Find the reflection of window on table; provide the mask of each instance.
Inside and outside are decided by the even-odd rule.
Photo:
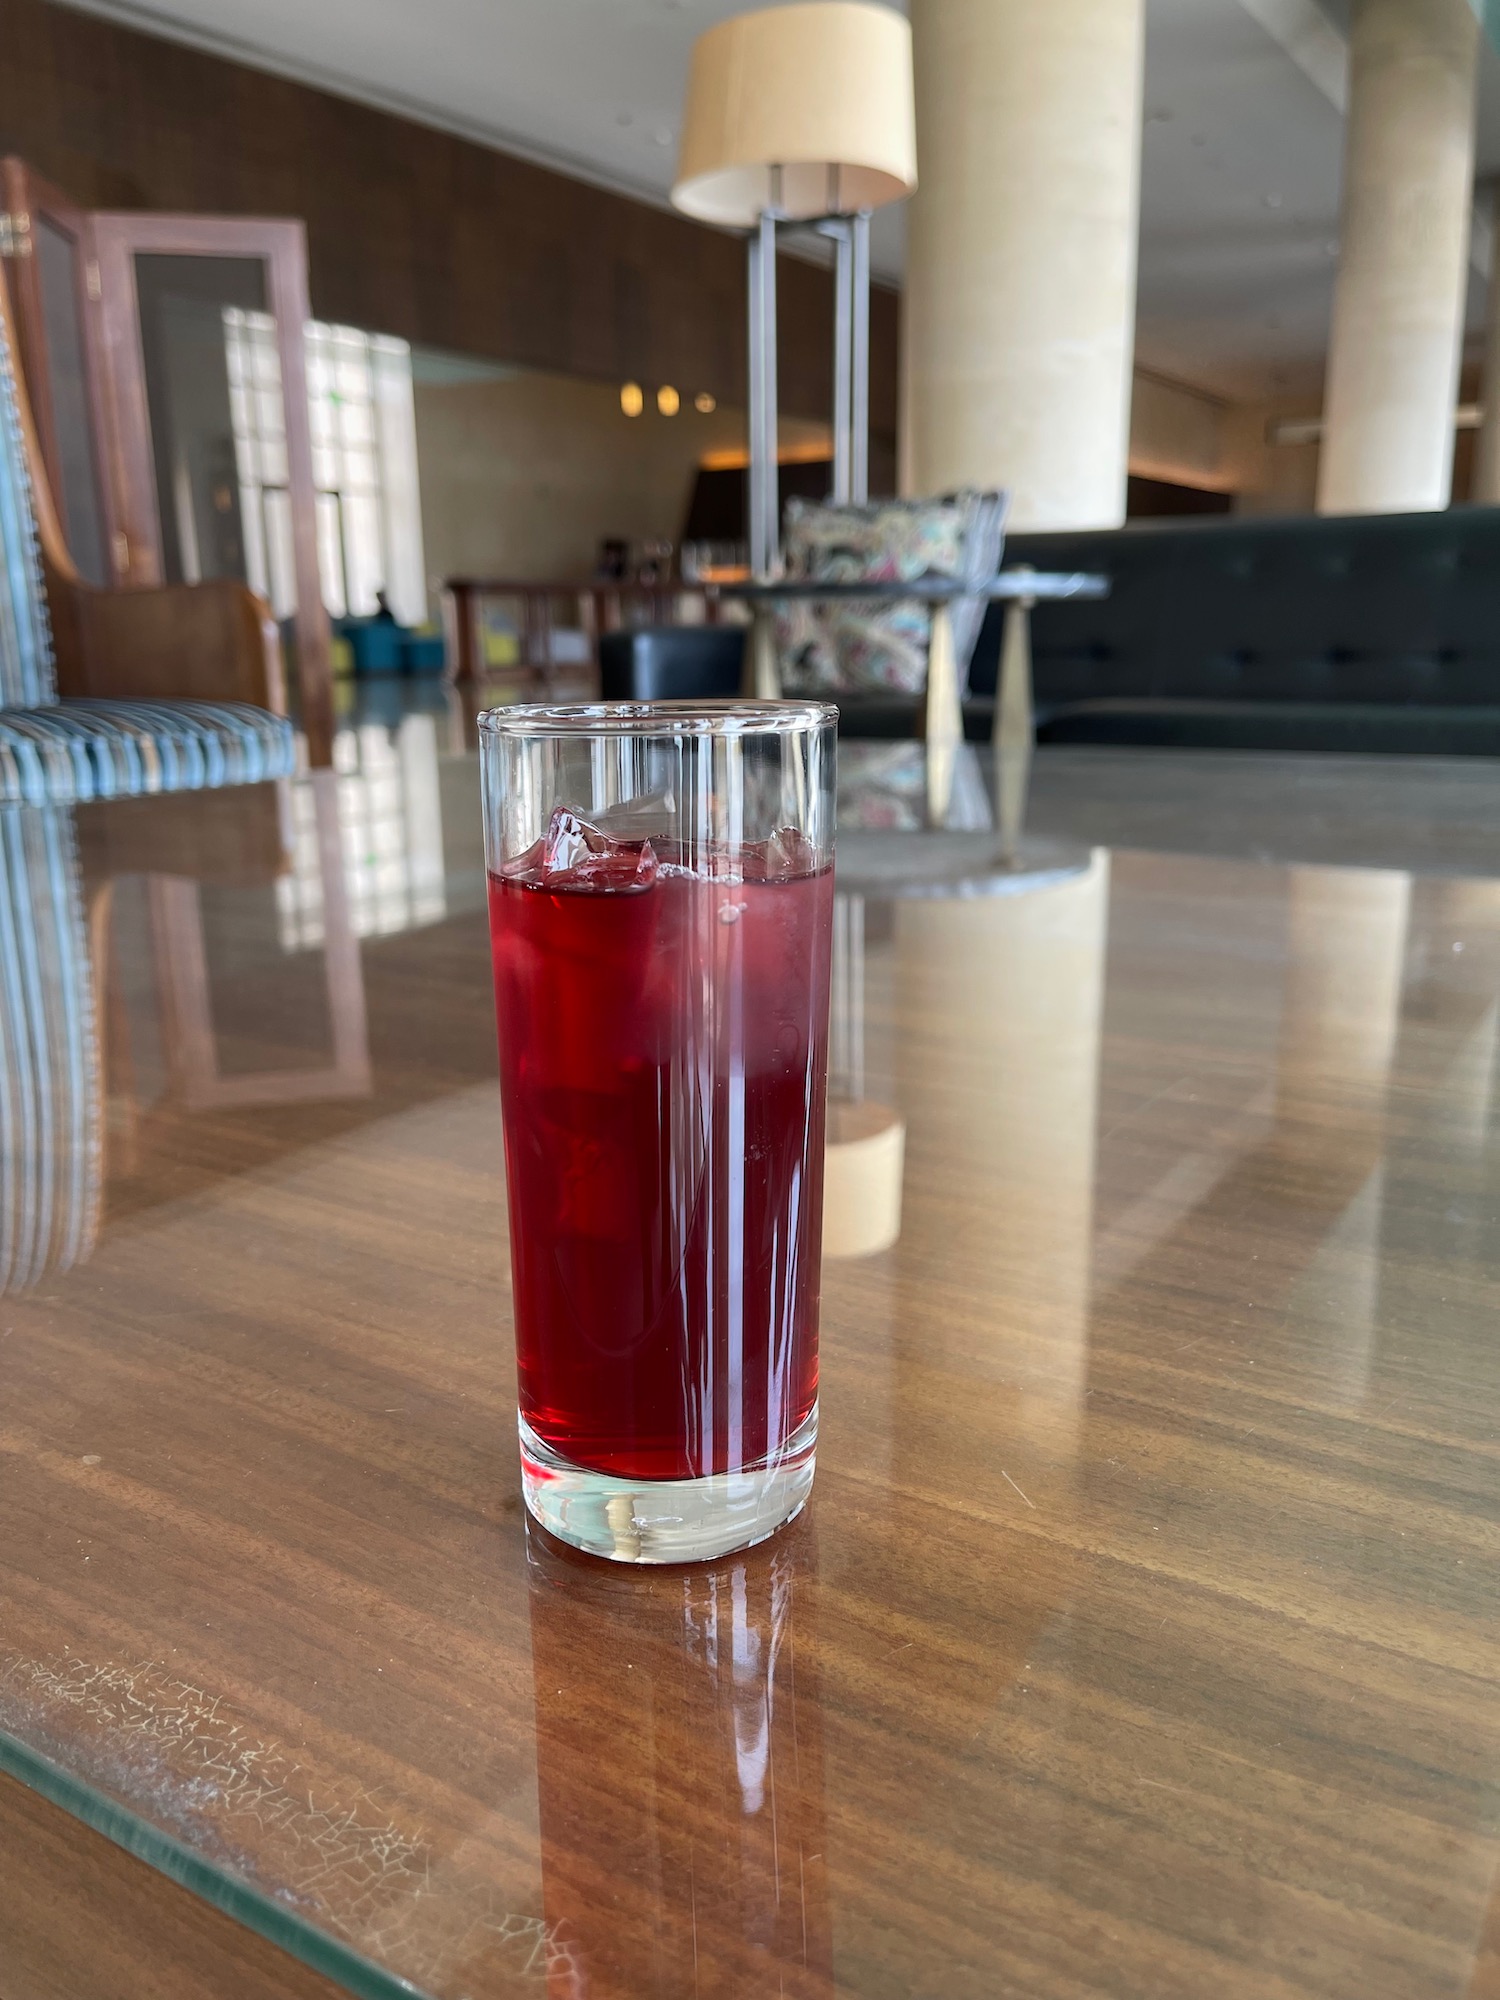
[[[376,593],[383,589],[399,621],[419,625],[427,616],[410,358],[406,341],[313,321],[306,328],[305,348],[322,594],[330,615],[368,616],[376,610]],[[269,314],[226,307],[223,317],[249,580],[270,602],[279,619],[295,606],[295,576],[280,372],[274,321]]]
[[[389,935],[440,921],[448,914],[436,725],[431,714],[405,715],[395,732],[379,724],[339,729],[334,740],[344,884],[352,930],[357,937]],[[304,779],[291,784],[291,867],[275,884],[281,949],[291,951],[322,945],[325,937],[324,885],[312,788]]]

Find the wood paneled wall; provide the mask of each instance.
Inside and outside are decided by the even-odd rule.
[[[412,121],[41,0],[0,0],[0,152],[17,152],[85,205],[304,217],[308,227],[313,310],[320,316],[499,361],[614,381],[668,382],[742,404],[745,394],[743,246],[734,237]],[[821,268],[782,258],[781,399],[789,413],[820,418],[831,405],[831,279]],[[872,429],[895,434],[897,295],[879,287],[872,304]]]

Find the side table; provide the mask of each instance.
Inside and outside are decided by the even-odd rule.
[[[750,603],[754,615],[746,656],[746,693],[764,699],[777,699],[781,693],[771,609],[781,602],[922,601],[934,606],[926,688],[924,735],[927,761],[927,818],[932,827],[944,824],[951,799],[954,767],[964,733],[961,695],[952,632],[952,607],[956,602],[977,597],[1008,604],[992,730],[1002,854],[1015,858],[1023,824],[1034,733],[1029,614],[1037,602],[1107,597],[1110,586],[1107,576],[1084,572],[1046,572],[1019,566],[1001,570],[979,590],[948,580],[829,582],[794,579],[721,585],[720,595]]]

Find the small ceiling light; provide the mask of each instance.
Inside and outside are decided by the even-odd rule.
[[[660,413],[668,417],[675,416],[680,408],[680,393],[671,385],[663,385],[657,392],[657,406]]]
[[[642,414],[644,407],[644,394],[640,385],[634,382],[627,382],[622,387],[620,393],[620,405],[623,412],[627,417],[637,417]]]
[[[700,414],[712,414],[717,408],[716,398],[708,391],[701,391],[694,397],[694,407]]]

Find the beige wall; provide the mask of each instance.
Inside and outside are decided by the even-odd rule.
[[[1226,405],[1217,399],[1137,369],[1133,379],[1130,418],[1128,466],[1132,474],[1215,490],[1223,490],[1231,484],[1226,465]]]
[[[415,392],[424,538],[430,579],[473,573],[568,580],[591,575],[601,538],[678,537],[697,464],[706,453],[736,451],[743,443],[744,414],[725,408],[705,417],[688,407],[669,420],[651,407],[636,420],[623,416],[615,387],[566,377],[517,372],[504,378],[437,385],[418,381]],[[1275,417],[1316,415],[1306,403],[1234,405],[1138,370],[1132,394],[1129,466],[1138,475],[1237,494],[1237,512],[1268,514],[1312,511],[1318,454],[1316,446],[1271,446],[1265,428]],[[815,424],[783,419],[783,448],[811,448],[823,435]]]
[[[1228,483],[1236,495],[1236,514],[1266,516],[1311,513],[1315,506],[1320,447],[1316,442],[1272,444],[1268,436],[1269,427],[1282,420],[1317,418],[1317,405],[1304,400],[1238,405],[1226,412],[1225,446]]]
[[[438,385],[416,382],[415,401],[424,542],[430,579],[464,574],[571,580],[592,575],[601,538],[679,537],[696,468],[705,452],[739,449],[744,441],[744,413],[724,407],[705,417],[686,404],[675,418],[664,418],[652,407],[634,420],[622,414],[617,387],[561,376],[519,373],[499,379]],[[783,420],[783,447],[805,445],[821,436],[817,425]]]
[[[1235,495],[1235,512],[1245,515],[1280,515],[1314,511],[1319,455],[1318,444],[1271,444],[1267,430],[1279,420],[1317,417],[1317,406],[1306,399],[1231,405],[1138,370],[1134,378],[1131,420],[1130,472]]]

